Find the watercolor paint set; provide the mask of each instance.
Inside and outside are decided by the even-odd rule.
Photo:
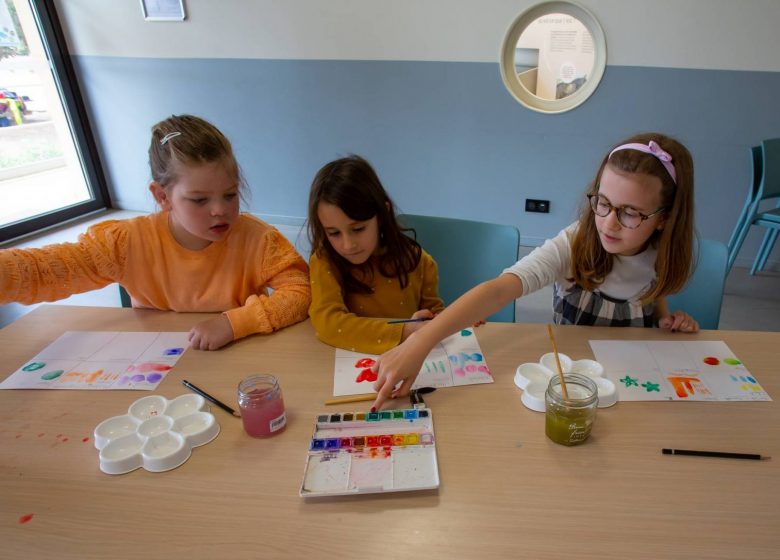
[[[432,413],[428,408],[323,414],[318,416],[308,452],[300,495],[304,498],[404,491],[437,489],[439,481]]]

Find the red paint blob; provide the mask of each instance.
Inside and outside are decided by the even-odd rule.
[[[81,441],[85,443],[88,442],[90,438],[88,437],[84,437]]]
[[[707,357],[703,359],[704,363],[711,366],[715,366],[719,365],[720,362],[718,358],[714,357]]]
[[[164,372],[169,370],[174,367],[166,364],[152,363],[143,363],[137,365],[136,369],[142,373],[155,372]]]
[[[361,371],[360,373],[356,378],[356,382],[360,382],[367,381],[371,382],[376,381],[378,376],[376,372],[374,372],[369,368],[368,368]]]
[[[21,516],[19,519],[19,523],[24,524],[28,522],[33,518],[33,514],[28,514]]]
[[[66,437],[61,441],[66,442],[70,439]]]
[[[360,368],[369,368],[375,365],[376,361],[370,358],[362,358],[355,363],[355,367]]]
[[[39,438],[43,437],[46,434],[44,433],[40,433],[36,436]]]

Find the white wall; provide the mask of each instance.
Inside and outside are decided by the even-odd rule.
[[[520,0],[184,0],[188,18],[184,23],[144,22],[138,0],[56,0],[57,8],[66,26],[72,54],[127,57],[412,60],[484,62],[496,61],[505,31],[518,14],[536,2]],[[609,65],[738,70],[780,71],[780,0],[582,0],[582,4],[593,12],[606,32]]]

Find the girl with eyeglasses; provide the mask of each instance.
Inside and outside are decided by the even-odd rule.
[[[387,397],[406,395],[428,352],[443,338],[499,310],[513,300],[550,284],[554,285],[553,310],[555,323],[602,326],[658,327],[679,332],[698,332],[699,326],[695,319],[683,311],[670,312],[665,297],[681,290],[692,272],[693,222],[693,165],[690,153],[680,142],[661,134],[646,133],[634,136],[615,146],[603,159],[583,201],[578,220],[495,278],[477,286],[462,296],[429,323],[400,345],[381,356],[375,367],[378,377],[374,388],[380,393],[374,405],[378,408]]]

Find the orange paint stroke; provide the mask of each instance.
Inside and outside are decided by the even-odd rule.
[[[100,369],[93,372],[90,374],[86,375],[84,381],[88,384],[92,384],[99,376],[103,374],[104,369]]]
[[[674,388],[678,397],[682,398],[686,398],[695,394],[695,390],[691,382],[701,382],[700,378],[677,376],[671,376],[667,378]]]

